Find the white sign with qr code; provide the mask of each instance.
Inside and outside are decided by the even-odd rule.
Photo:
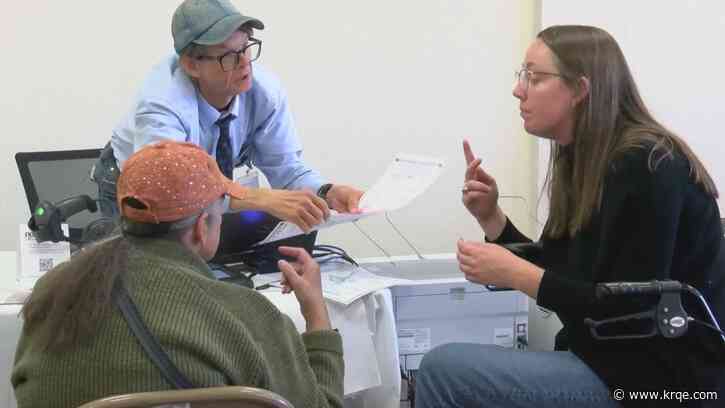
[[[19,242],[17,279],[18,285],[22,288],[32,288],[39,277],[57,265],[70,259],[70,244],[67,242],[46,242],[38,243],[31,231],[26,224],[20,224],[19,233]],[[62,231],[68,237],[68,224],[62,224]]]

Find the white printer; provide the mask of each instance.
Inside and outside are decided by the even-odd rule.
[[[466,281],[453,254],[425,256],[421,259],[410,257],[378,258],[374,261],[366,260],[360,265],[377,275],[406,279],[411,282],[403,285],[391,287],[398,338],[401,367],[407,373],[418,369],[422,356],[433,347],[450,342],[468,342],[499,345],[524,349],[528,341],[528,315],[529,309],[528,296],[519,291],[507,290],[490,290],[484,286]]]

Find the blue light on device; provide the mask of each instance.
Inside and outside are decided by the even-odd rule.
[[[245,224],[254,224],[258,223],[262,221],[266,215],[266,213],[262,211],[247,210],[245,211],[238,212],[240,223]]]

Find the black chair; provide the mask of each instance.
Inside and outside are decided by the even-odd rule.
[[[107,235],[115,224],[102,217],[100,212],[91,210],[89,205],[89,211],[77,210],[78,205],[69,205],[73,208],[72,214],[64,214],[61,204],[69,202],[86,196],[95,203],[98,196],[98,187],[91,179],[91,172],[100,154],[102,149],[80,149],[78,150],[66,150],[31,152],[19,152],[15,154],[15,158],[30,210],[30,214],[34,214],[38,206],[43,206],[43,210],[58,208],[61,214],[70,218],[61,220],[69,224],[68,240],[73,244],[79,246],[99,239]],[[54,236],[59,234],[50,234]]]

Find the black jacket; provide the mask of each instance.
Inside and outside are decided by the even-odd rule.
[[[598,320],[651,309],[657,302],[658,298],[615,299],[604,302],[594,301],[595,283],[620,281],[677,280],[697,288],[705,297],[722,328],[725,317],[725,246],[717,202],[692,181],[689,165],[683,156],[665,157],[653,171],[649,166],[651,149],[635,148],[613,161],[606,177],[601,206],[584,229],[571,238],[540,240],[542,250],[536,262],[545,269],[538,293],[537,305],[556,312],[564,326],[557,336],[557,349],[568,348],[593,369],[612,390],[637,391],[719,391],[719,401],[709,401],[705,406],[725,404],[725,347],[716,333],[697,324],[691,324],[687,335],[677,339],[653,338],[637,340],[595,340],[583,320],[588,317]],[[658,399],[645,403],[625,400],[625,405],[644,406],[700,406],[701,401],[682,402]],[[530,241],[509,222],[496,243],[509,243]],[[690,315],[707,321],[700,307],[684,295],[683,304]]]

